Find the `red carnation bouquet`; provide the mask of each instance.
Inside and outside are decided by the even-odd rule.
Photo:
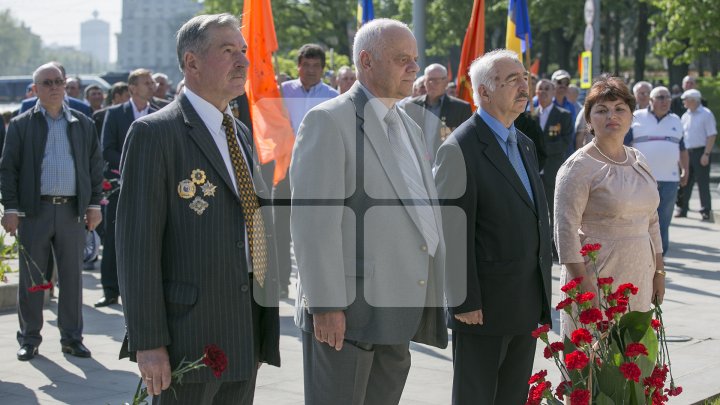
[[[579,253],[590,258],[597,276],[599,307],[593,307],[595,293],[582,291],[581,284],[582,278],[573,279],[560,289],[568,296],[556,306],[557,310],[567,312],[576,328],[571,335],[560,342],[550,342],[548,338],[549,325],[542,325],[531,334],[545,343],[544,357],[553,360],[563,376],[563,380],[553,391],[551,382],[546,381],[547,371],[543,370],[533,375],[528,382],[531,386],[526,405],[540,405],[544,399],[547,404],[563,405],[563,400],[569,400],[570,405],[588,405],[592,403],[603,405],[626,404],[665,404],[671,396],[678,396],[682,391],[681,386],[676,386],[670,370],[670,361],[660,305],[656,303],[652,310],[645,312],[629,311],[629,296],[637,294],[638,288],[629,283],[620,285],[613,290],[613,277],[600,278],[596,266],[597,255],[602,245],[596,244],[586,244]]]
[[[227,367],[228,362],[225,353],[217,346],[213,344],[205,346],[203,356],[193,362],[183,360],[176,370],[172,371],[171,376],[171,384],[170,389],[174,390],[172,384],[182,384],[183,375],[191,371],[204,367],[209,367],[216,378],[220,377]],[[148,396],[147,387],[142,387],[143,380],[141,378],[137,386],[136,391],[131,404],[125,403],[125,405],[148,405]]]

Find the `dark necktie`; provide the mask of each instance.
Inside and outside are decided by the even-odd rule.
[[[250,254],[253,268],[253,274],[259,285],[263,287],[268,264],[268,254],[264,222],[249,170],[236,138],[233,118],[227,114],[223,114],[223,121],[230,155],[234,171],[248,236]]]

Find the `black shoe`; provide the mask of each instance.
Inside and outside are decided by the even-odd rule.
[[[705,222],[713,222],[711,218],[711,217],[710,213],[706,212],[701,212],[702,221]]]
[[[687,212],[677,211],[676,212],[674,215],[675,218],[686,218],[687,216]]]
[[[62,345],[62,352],[69,354],[73,356],[85,358],[91,358],[91,352],[80,342],[74,342],[67,345]]]
[[[17,353],[17,359],[21,361],[28,361],[34,358],[39,352],[37,346],[30,344],[23,344]]]
[[[118,298],[117,296],[113,297],[109,296],[104,296],[93,305],[97,308],[109,306],[118,303]]]

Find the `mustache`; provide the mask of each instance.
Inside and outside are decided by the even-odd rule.
[[[515,99],[518,100],[519,100],[523,98],[528,99],[529,99],[529,93],[525,92],[520,92],[522,93],[519,93],[517,98]]]

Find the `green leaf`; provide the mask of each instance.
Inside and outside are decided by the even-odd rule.
[[[653,314],[652,310],[646,312],[632,311],[627,313],[622,316],[619,323],[619,327],[621,331],[621,335],[624,335],[624,331],[629,331],[632,342],[637,342],[642,339],[650,325]]]
[[[601,391],[592,402],[596,405],[615,405],[615,401]]]

